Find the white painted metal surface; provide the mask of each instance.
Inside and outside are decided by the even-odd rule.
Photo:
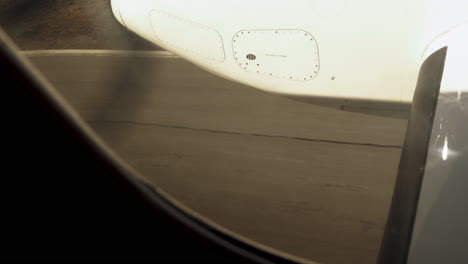
[[[319,70],[319,53],[316,41],[311,34],[302,30],[276,30],[244,30],[237,32],[232,40],[233,53],[236,61],[240,67],[248,72],[262,75],[298,81],[310,81],[316,76]]]
[[[159,10],[151,10],[149,15],[154,33],[159,42],[163,43],[178,53],[186,53],[187,56],[199,57],[200,60],[211,60],[220,62],[224,61],[225,57],[223,41],[219,33],[214,29],[204,25],[188,20],[179,17]]]
[[[121,0],[112,0],[114,14],[120,13],[119,21],[144,38],[211,72],[224,77],[265,91],[307,99],[311,102],[329,99],[339,102],[385,102],[399,104],[407,104],[411,102],[420,66],[425,49],[433,39],[456,25],[468,20],[468,0],[403,0],[385,1],[363,0],[354,1],[348,0],[321,1],[299,0],[284,1],[254,0],[221,1],[217,0],[141,0],[137,1]],[[266,33],[263,38],[236,38],[239,32],[276,32],[307,32],[314,40],[305,44],[292,36],[274,39]],[[245,54],[254,54],[259,63],[250,63]],[[269,57],[265,54],[288,55],[290,57]],[[220,38],[224,49],[222,56]],[[318,56],[313,55],[318,49]],[[300,58],[301,53],[306,57]]]
[[[446,46],[448,47],[447,52],[445,68],[443,78],[442,76],[441,92],[455,92],[459,93],[464,92],[468,92],[468,82],[465,80],[468,73],[468,23],[455,26],[444,34],[433,40],[429,46],[426,49],[424,56],[425,59],[435,51]]]

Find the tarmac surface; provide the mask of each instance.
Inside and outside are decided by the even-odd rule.
[[[389,206],[401,150],[406,124],[405,120],[371,116],[316,106],[265,93],[218,77],[177,58],[150,58],[127,56],[97,56],[43,55],[30,57],[33,62],[116,152],[154,184],[190,208],[211,220],[243,236],[288,253],[324,263],[375,263]]]
[[[0,0],[0,25],[15,41],[18,46],[23,50],[64,49],[107,49],[130,50],[160,50],[162,49],[128,31],[115,20],[112,13],[109,0],[81,0],[77,1],[65,0]]]
[[[378,253],[391,198],[406,127],[406,120],[348,112],[300,102],[264,92],[220,78],[176,57],[125,53],[97,53],[69,54],[60,51],[38,52],[31,51],[27,56],[113,149],[152,183],[195,211],[214,222],[240,235],[287,253],[323,263],[375,263]],[[107,1],[71,1],[43,1],[47,4],[53,2],[48,10],[38,6],[37,17],[52,11],[58,18],[67,17],[68,29],[57,26],[57,34],[50,30],[56,22],[35,23],[19,20],[15,23],[4,18],[1,24],[23,50],[46,49],[117,49],[160,50],[120,28],[105,9]],[[93,21],[107,21],[102,24],[95,23],[86,30],[74,25],[87,17]],[[38,33],[35,37],[26,33],[32,28]],[[4,1],[4,8],[18,8]],[[100,12],[88,11],[97,9],[95,5],[102,5]],[[101,36],[101,31],[113,31]]]

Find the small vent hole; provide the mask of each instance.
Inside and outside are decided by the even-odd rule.
[[[252,60],[252,61],[256,59],[256,56],[253,54],[248,54],[246,57],[247,59]]]

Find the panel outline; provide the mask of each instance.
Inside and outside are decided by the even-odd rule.
[[[154,37],[155,37],[160,41],[179,50],[182,50],[190,54],[192,54],[198,57],[206,59],[209,61],[216,62],[224,62],[226,59],[226,52],[223,38],[221,34],[217,30],[213,28],[197,22],[177,16],[171,13],[158,9],[151,9],[148,13],[148,18]],[[153,25],[152,18],[152,13],[154,12],[158,12],[166,14],[175,18],[178,20],[183,20],[189,22],[189,23],[201,26],[201,27],[209,30],[215,32],[218,36],[220,40],[221,47],[223,55],[222,60],[217,60],[210,57],[207,57],[186,48],[180,47],[182,46],[175,45],[170,42],[165,41],[158,37],[158,36]]]
[[[244,70],[245,71],[252,74],[256,74],[255,73],[248,71],[244,68],[238,64],[236,57],[236,53],[234,45],[234,40],[237,35],[241,32],[248,31],[301,31],[309,35],[314,40],[316,48],[317,54],[316,52],[317,62],[316,72],[312,78],[307,80],[302,80],[285,78],[280,76],[274,75],[268,75],[257,73],[257,75],[276,78],[286,80],[300,82],[306,82],[315,79],[320,72],[321,67],[320,62],[320,51],[319,47],[318,42],[314,35],[307,31],[303,29],[297,28],[290,28],[274,29],[268,28],[270,29],[265,29],[259,28],[261,29],[242,29],[236,32],[233,36],[231,40],[232,53],[234,61],[236,62],[237,66]]]

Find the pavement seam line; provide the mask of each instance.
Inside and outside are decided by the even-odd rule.
[[[87,120],[88,123],[107,123],[126,124],[146,126],[155,126],[159,127],[181,129],[195,131],[200,131],[214,133],[236,135],[241,135],[261,137],[274,138],[278,138],[296,140],[304,141],[337,144],[348,145],[363,146],[381,148],[388,148],[401,149],[403,146],[395,145],[387,145],[371,143],[359,142],[354,142],[331,140],[296,137],[276,135],[272,135],[253,133],[247,133],[227,131],[209,129],[197,128],[175,125],[170,125],[155,123],[147,123],[131,121],[119,120]]]
[[[168,58],[179,58],[178,56],[168,51],[146,51],[124,50],[94,50],[90,49],[85,50],[75,49],[62,49],[58,50],[24,50],[19,52],[26,56],[61,56],[66,55],[73,56],[71,55],[80,56],[86,55],[93,56],[130,56],[145,57]]]

